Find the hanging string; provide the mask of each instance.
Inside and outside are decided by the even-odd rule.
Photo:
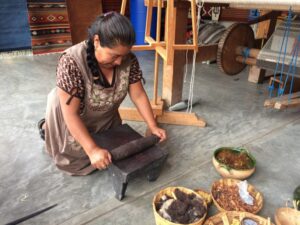
[[[192,112],[193,104],[193,94],[195,73],[196,61],[197,52],[195,50],[193,53],[193,59],[191,75],[189,89],[189,93],[187,105],[187,109],[186,111],[190,113]],[[197,31],[199,30],[201,19],[201,9],[202,9],[204,5],[204,1],[199,2],[201,3],[197,2],[197,4],[196,4],[198,9],[197,16]],[[198,45],[198,41],[197,42],[196,44]],[[197,39],[198,40],[198,36]]]
[[[186,79],[188,71],[188,50],[186,50],[186,57],[185,55],[186,59],[185,68],[184,79],[184,83],[186,83]]]
[[[285,81],[283,86],[282,91],[280,94],[280,96],[282,96],[286,87],[288,80],[288,79],[291,73],[291,79],[290,93],[291,93],[294,80],[294,76],[296,71],[297,61],[298,53],[298,49],[300,34],[295,42],[295,46],[292,51],[292,57],[290,62],[289,65],[288,71],[286,75]]]
[[[298,35],[298,36],[295,48],[296,49],[295,52],[295,57],[293,69],[291,81],[289,93],[288,100],[288,102],[290,102],[292,94],[293,87],[295,74],[296,74],[297,62],[299,49],[300,39],[300,35]]]
[[[280,83],[282,82],[283,76],[283,72],[285,65],[285,61],[287,49],[288,39],[289,41],[290,30],[292,17],[291,13],[292,15],[291,7],[290,7],[287,21],[287,25],[286,26],[288,27],[287,32],[285,43],[283,58],[281,66],[280,79]],[[282,95],[284,91],[282,87],[281,89],[279,86],[278,90],[277,95],[278,96]]]
[[[274,86],[276,78],[276,73],[277,75],[278,68],[281,58],[282,51],[284,43],[286,39],[287,38],[288,38],[287,34],[289,29],[289,22],[291,19],[291,9],[290,7],[288,14],[287,21],[285,25],[285,29],[282,42],[281,45],[277,60],[274,72],[273,79],[271,83],[272,84],[268,86],[269,92],[269,97],[272,98],[273,90],[274,90]]]

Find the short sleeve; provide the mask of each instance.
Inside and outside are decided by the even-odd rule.
[[[132,84],[137,82],[143,79],[142,72],[140,68],[139,63],[135,55],[133,53],[132,55],[131,64],[129,78],[129,84]]]
[[[73,94],[74,96],[83,100],[85,91],[84,88],[84,82],[82,74],[77,65],[75,61],[71,56],[64,54],[64,56],[63,54],[59,60],[59,62],[57,68],[57,72],[56,85],[63,90],[71,95]],[[74,95],[74,91],[75,89],[76,91]]]

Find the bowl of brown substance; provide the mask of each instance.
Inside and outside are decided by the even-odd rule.
[[[243,148],[226,147],[222,147],[215,150],[212,161],[215,168],[220,175],[225,178],[229,178],[240,179],[242,180],[247,178],[253,174],[255,170],[256,161],[254,157],[249,153],[247,149]]]

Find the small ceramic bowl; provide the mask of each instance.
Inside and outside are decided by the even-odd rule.
[[[222,147],[215,150],[212,161],[215,168],[220,175],[225,178],[231,178],[243,180],[249,177],[254,173],[255,169],[256,161],[254,157],[244,148]],[[241,161],[242,159],[247,160],[247,162],[243,162]],[[222,153],[222,159],[220,158]]]

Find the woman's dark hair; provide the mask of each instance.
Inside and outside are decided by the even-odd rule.
[[[95,35],[98,35],[99,37],[101,47],[105,47],[112,48],[120,44],[124,46],[128,46],[131,47],[135,42],[135,33],[133,28],[129,19],[122,15],[116,12],[109,12],[97,17],[93,23],[88,30],[87,53],[87,62],[90,69],[93,75],[95,83],[103,85],[104,81],[103,76],[102,76],[99,68],[98,63],[95,57],[94,38]]]

